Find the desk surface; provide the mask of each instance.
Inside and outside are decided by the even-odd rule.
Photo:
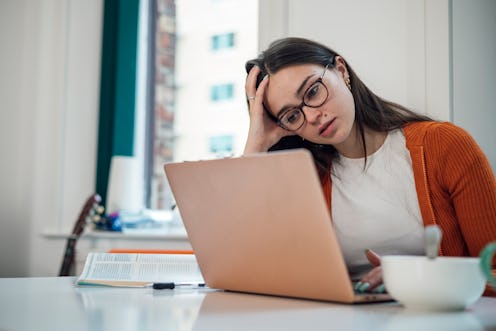
[[[79,288],[73,286],[74,278],[0,278],[0,331],[33,330],[41,331],[76,330],[117,330],[121,331],[136,330],[305,330],[496,330],[496,298],[482,298],[464,311],[447,313],[414,311],[406,309],[396,303],[349,305],[218,291],[185,289],[169,290],[106,288],[91,287]]]

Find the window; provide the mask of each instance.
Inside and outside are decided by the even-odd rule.
[[[215,85],[211,87],[211,100],[214,101],[218,101],[232,99],[234,94],[234,85],[232,84],[222,84],[218,85]]]
[[[147,83],[149,92],[146,98],[146,125],[142,132],[145,137],[144,157],[147,207],[154,209],[168,209],[175,203],[163,171],[163,163],[214,158],[241,153],[244,147],[249,121],[245,98],[244,86],[246,75],[243,67],[246,60],[256,57],[258,50],[258,0],[201,1],[187,0],[149,0],[150,4],[148,18],[150,49],[147,59],[148,69]],[[222,49],[230,49],[230,52],[217,52]],[[211,30],[229,32],[218,33]]]
[[[221,34],[212,36],[212,49],[215,50],[230,48],[234,47],[234,33],[228,33],[224,34]]]

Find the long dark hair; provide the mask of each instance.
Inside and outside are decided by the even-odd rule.
[[[347,62],[345,61],[348,72],[355,105],[355,119],[365,155],[365,163],[367,152],[364,132],[366,128],[381,132],[384,132],[399,128],[410,122],[431,121],[432,119],[427,116],[416,113],[398,104],[382,99],[371,91],[359,78]],[[274,73],[288,66],[302,64],[316,64],[329,67],[331,70],[335,65],[335,57],[340,55],[331,49],[317,42],[302,38],[289,37],[277,40],[271,43],[269,47],[255,59],[247,61],[245,68],[248,73],[255,64],[262,70],[257,78],[257,88],[265,75]],[[304,148],[311,152],[316,163],[320,178],[324,180],[330,170],[332,161],[338,154],[335,148],[331,145],[324,145],[312,143],[297,136],[286,136],[268,150],[272,151],[285,149]]]

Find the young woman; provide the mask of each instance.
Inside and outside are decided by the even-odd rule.
[[[489,162],[472,137],[462,129],[448,122],[437,122],[377,96],[361,81],[342,56],[325,46],[309,40],[298,38],[287,38],[276,41],[256,59],[247,62],[246,67],[248,74],[245,87],[250,114],[250,126],[244,154],[282,149],[305,148],[311,151],[317,166],[336,232],[351,276],[360,281],[356,288],[362,291],[382,291],[383,285],[379,259],[374,255],[397,254],[424,255],[423,232],[425,225],[437,224],[442,230],[443,236],[439,254],[449,256],[477,256],[486,244],[496,240],[496,181]]]

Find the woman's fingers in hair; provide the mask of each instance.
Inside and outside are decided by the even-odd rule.
[[[255,65],[254,65],[251,69],[246,79],[245,85],[245,89],[247,100],[249,101],[253,100],[253,97],[255,97],[257,90],[256,86],[257,78],[261,71],[259,67]]]
[[[268,83],[268,75],[266,75],[260,83],[257,89],[256,90],[255,96],[258,101],[259,104],[262,105],[264,95],[266,87]]]

